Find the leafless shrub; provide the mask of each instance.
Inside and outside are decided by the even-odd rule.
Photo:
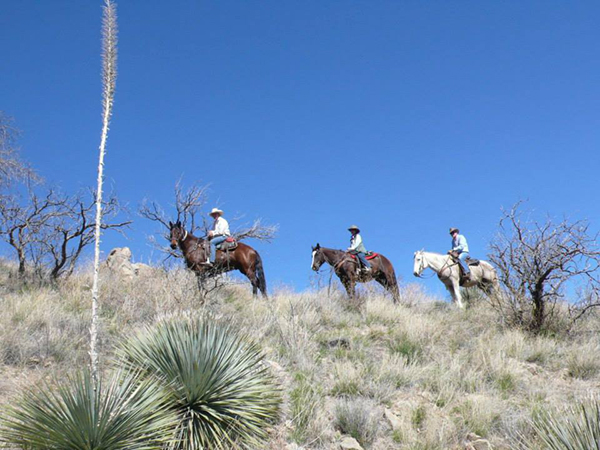
[[[18,274],[23,277],[28,266],[32,269],[35,274],[55,280],[60,277],[71,276],[83,251],[94,241],[94,229],[96,225],[94,218],[94,206],[97,198],[94,192],[82,192],[72,195],[65,194],[53,188],[28,182],[23,195],[15,194],[5,197],[4,202],[0,202],[0,237],[12,247],[18,260]],[[119,230],[128,225],[130,221],[113,221],[123,210],[114,193],[104,203],[106,222],[101,225],[102,230],[114,229]]]
[[[492,303],[508,323],[522,327],[536,333],[545,330],[553,321],[560,320],[561,305],[565,304],[567,288],[583,283],[588,295],[568,308],[571,324],[592,308],[600,305],[598,295],[600,284],[599,272],[600,264],[600,253],[597,242],[597,235],[590,234],[589,225],[586,221],[571,222],[566,219],[556,222],[550,218],[543,221],[524,219],[520,210],[521,202],[517,202],[510,210],[504,211],[499,224],[499,233],[490,246],[490,259],[497,267],[500,280],[506,289],[506,295],[498,295]]]
[[[8,117],[4,112],[0,111],[0,189],[6,188],[16,181],[28,178],[32,179],[36,178],[34,171],[24,162],[20,158],[16,141],[20,132],[14,127],[12,118]]]

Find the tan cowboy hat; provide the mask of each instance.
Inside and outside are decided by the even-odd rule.
[[[453,234],[455,232],[459,233],[459,229],[457,228],[451,227],[449,231],[449,234]]]
[[[212,216],[215,214],[223,215],[223,211],[217,208],[213,208],[210,212],[209,215]]]
[[[356,230],[360,232],[360,230],[356,225],[352,225],[348,228],[349,232],[351,230]]]

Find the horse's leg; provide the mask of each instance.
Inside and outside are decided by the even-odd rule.
[[[459,308],[463,309],[464,305],[462,301],[462,296],[460,291],[460,287],[459,280],[456,278],[452,277],[451,280],[451,292],[454,300],[457,304]]]
[[[355,281],[349,277],[347,276],[340,276],[340,279],[343,285],[347,292],[348,297],[352,300],[355,296]]]
[[[204,275],[198,272],[196,272],[197,284],[200,298],[202,303],[206,300],[206,296],[205,281]]]
[[[399,292],[397,282],[394,275],[390,275],[385,273],[381,270],[374,279],[381,285],[392,295],[394,303],[398,303],[399,299]]]

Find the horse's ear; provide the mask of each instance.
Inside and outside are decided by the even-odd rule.
[[[320,248],[320,244],[318,243],[317,242],[315,249],[319,249]]]
[[[177,227],[181,227],[181,222],[179,219],[176,224]]]
[[[173,225],[171,221],[169,221],[169,228],[172,229],[173,227]]]

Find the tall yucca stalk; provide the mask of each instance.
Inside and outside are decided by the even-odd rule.
[[[158,450],[169,444],[172,429],[176,424],[176,416],[167,408],[165,396],[146,382],[140,383],[136,374],[118,372],[105,382],[101,379],[94,381],[88,370],[60,381],[57,386],[31,387],[2,413],[0,425],[0,447],[3,443],[12,448],[39,450],[57,449],[66,450]]]
[[[96,203],[95,241],[94,264],[94,271],[92,291],[92,319],[90,331],[90,352],[92,371],[92,376],[97,380],[98,370],[97,337],[98,333],[98,280],[100,249],[100,242],[102,211],[102,199],[103,177],[105,150],[114,97],[117,72],[117,28],[116,5],[109,0],[105,0],[103,11],[103,25],[102,29],[103,45],[102,61],[103,65],[102,79],[103,83],[103,121],[99,154]]]
[[[164,392],[170,403],[172,409],[180,418],[174,433],[175,442],[168,448],[187,450],[249,448],[263,448],[269,426],[278,416],[281,400],[279,390],[263,362],[263,358],[257,346],[242,339],[234,330],[209,320],[190,320],[163,322],[152,328],[147,328],[135,337],[128,340],[120,349],[122,364],[145,375],[146,379],[154,380],[157,390]]]
[[[538,439],[543,442],[547,450],[600,450],[600,399],[592,399],[591,401],[576,403],[564,411],[538,413],[534,419],[533,427]]]

